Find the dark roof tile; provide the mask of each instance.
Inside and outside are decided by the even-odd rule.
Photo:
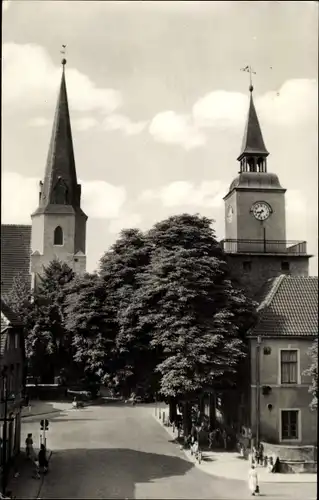
[[[19,274],[31,285],[30,265],[31,245],[31,225],[6,225],[1,225],[1,292],[3,296],[11,290],[14,278]]]
[[[255,327],[253,327],[249,333],[250,336],[314,336],[318,335],[318,277],[295,277],[282,275],[266,282],[258,298],[259,306],[257,310],[259,314],[259,318]]]

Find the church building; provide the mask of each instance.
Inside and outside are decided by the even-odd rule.
[[[259,304],[257,322],[248,333],[249,353],[249,375],[250,383],[246,393],[241,395],[238,420],[248,429],[256,444],[263,444],[266,455],[280,458],[282,470],[298,472],[306,467],[312,470],[316,467],[315,456],[317,437],[317,412],[311,410],[312,395],[308,392],[312,380],[305,372],[310,363],[308,352],[318,335],[318,278],[308,276],[309,258],[306,241],[286,241],[286,222],[285,191],[276,174],[268,172],[267,160],[269,155],[265,145],[253,100],[253,86],[250,84],[250,98],[248,116],[241,151],[238,159],[240,166],[238,176],[233,180],[225,197],[225,238],[222,242],[231,274],[237,285],[244,288],[245,292]]]
[[[40,181],[39,198],[38,206],[32,215],[31,246],[31,263],[32,285],[36,287],[44,266],[48,266],[52,260],[57,259],[67,263],[76,273],[83,274],[86,269],[86,228],[87,216],[81,208],[81,186],[77,181],[75,161],[67,93],[65,71],[66,60],[62,59],[62,77],[45,171],[44,180]]]
[[[242,285],[250,296],[255,296],[265,281],[283,274],[295,276],[308,276],[308,264],[310,256],[307,252],[307,246],[305,241],[287,241],[286,234],[285,190],[281,185],[277,175],[268,171],[267,159],[269,154],[265,146],[253,99],[253,88],[251,84],[248,116],[240,155],[237,159],[240,165],[239,174],[231,183],[228,192],[224,198],[225,206],[225,238],[222,242],[232,276]]]

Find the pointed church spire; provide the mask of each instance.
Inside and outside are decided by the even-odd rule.
[[[250,99],[248,115],[242,144],[241,152],[238,158],[237,158],[241,166],[240,171],[266,172],[266,159],[269,154],[265,146],[259,122],[253,99],[253,87],[251,82],[249,89],[250,93]]]
[[[45,211],[56,211],[56,205],[66,205],[75,209],[80,207],[80,187],[77,183],[76,169],[75,165],[71,127],[68,102],[65,73],[65,66],[67,61],[64,57],[61,62],[62,64],[62,74],[60,87],[56,109],[51,138],[45,171],[44,182],[40,184],[40,197],[39,208]]]

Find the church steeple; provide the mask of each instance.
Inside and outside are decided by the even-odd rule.
[[[253,99],[253,87],[251,83],[249,88],[250,94],[250,100],[247,120],[242,144],[241,153],[237,159],[240,161],[240,172],[267,172],[267,166],[266,159],[269,154],[265,146]]]
[[[81,185],[77,183],[68,101],[65,72],[66,59],[63,59],[61,81],[44,177],[44,180],[40,182],[40,187],[38,209],[31,215],[32,221],[31,244],[32,251],[31,258],[31,270],[33,278],[33,287],[37,288],[39,281],[38,277],[42,275],[44,269],[56,258],[65,263],[77,273],[82,274],[86,271],[86,229],[87,215],[81,210]]]
[[[40,183],[39,204],[38,211],[51,213],[56,211],[58,206],[64,205],[71,207],[75,210],[80,207],[80,195],[81,187],[77,184],[77,180],[72,137],[66,84],[65,71],[66,59],[62,59],[62,74],[60,87],[49,148],[46,165],[44,181]]]

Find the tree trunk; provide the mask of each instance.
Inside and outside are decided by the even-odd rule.
[[[191,404],[189,401],[185,401],[183,405],[183,422],[184,438],[188,436],[190,434],[191,426]]]
[[[211,429],[215,428],[216,424],[216,403],[215,398],[216,400],[215,393],[209,393],[209,424]]]
[[[175,397],[170,397],[169,400],[169,418],[170,422],[174,422],[176,421],[177,413],[177,401]]]

